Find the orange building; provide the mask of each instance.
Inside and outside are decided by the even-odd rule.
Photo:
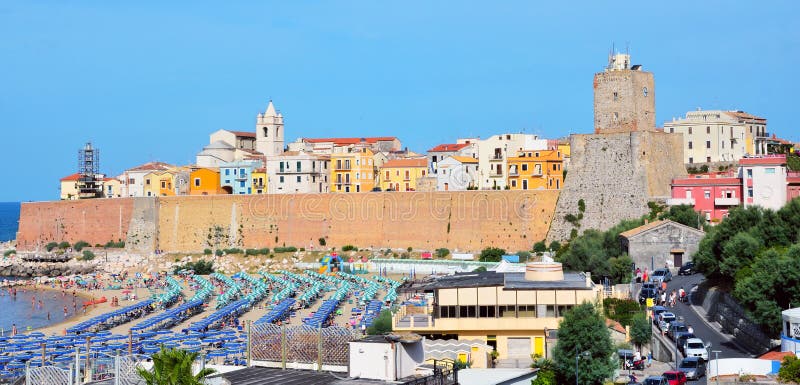
[[[211,195],[222,194],[223,192],[220,186],[220,174],[218,168],[192,168],[190,175],[189,195]]]
[[[390,160],[383,164],[380,169],[380,185],[383,191],[417,191],[417,179],[425,177],[427,173],[428,162],[426,158],[416,158],[414,159],[396,159]]]
[[[342,152],[335,152],[331,154],[330,162],[331,168],[331,192],[370,192],[375,186],[375,171],[374,154],[372,150],[366,147],[357,147],[353,148],[341,148]]]
[[[512,190],[554,189],[559,190],[563,185],[563,162],[562,153],[558,150],[523,150],[518,153],[518,156],[508,158],[507,186]]]

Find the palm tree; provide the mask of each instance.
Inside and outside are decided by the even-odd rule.
[[[138,374],[145,380],[146,385],[202,385],[201,380],[216,371],[206,367],[196,374],[192,374],[192,365],[199,354],[195,352],[190,352],[179,349],[166,348],[162,346],[161,350],[152,356],[153,364],[152,372],[141,368],[137,369]]]

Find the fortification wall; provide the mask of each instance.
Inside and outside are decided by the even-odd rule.
[[[125,240],[128,249],[145,252],[154,250],[196,252],[211,247],[261,248],[287,245],[319,249],[318,239],[324,237],[329,246],[355,245],[362,247],[424,248],[429,249],[441,247],[462,251],[478,251],[487,246],[497,246],[512,251],[531,249],[532,244],[546,236],[556,205],[559,191],[537,190],[533,191],[488,191],[337,194],[182,196],[178,197],[105,199],[93,200],[26,203],[22,205],[19,231],[17,237],[19,250],[38,250],[51,241],[84,241],[104,244],[110,240]]]
[[[535,242],[546,237],[559,191],[464,191],[466,192],[335,194],[316,194],[237,196],[177,197],[159,198],[160,205],[158,238],[160,249],[172,251],[195,251],[214,246],[256,248],[288,245],[310,249],[319,249],[318,239],[324,237],[328,246],[356,245],[360,247],[427,248],[446,247],[450,249],[477,251],[488,246],[497,246],[512,250],[527,250]]]
[[[18,250],[34,251],[43,250],[47,243],[67,241],[72,244],[79,240],[83,240],[93,245],[126,239],[133,210],[133,199],[95,199],[91,200],[80,200],[21,203],[19,227],[17,234],[17,246]]]
[[[649,213],[648,200],[660,201],[670,196],[670,185],[672,178],[685,176],[681,137],[660,132],[640,131],[636,132],[571,136],[571,164],[558,203],[555,216],[547,237],[550,241],[568,239],[574,228],[579,235],[586,229],[606,230],[623,220],[636,218]],[[565,219],[568,213],[580,218],[578,227]],[[585,204],[585,211],[581,214],[578,202],[582,199]]]

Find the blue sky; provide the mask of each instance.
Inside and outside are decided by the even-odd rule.
[[[800,1],[756,1],[584,2],[420,2],[330,1],[251,2],[155,1],[17,1],[0,2],[0,122],[6,165],[0,168],[0,201],[58,199],[58,178],[76,171],[76,151],[89,139],[101,150],[102,171],[113,174],[152,159],[188,165],[215,129],[254,130],[255,115],[272,99],[285,116],[287,137],[395,135],[416,152],[459,137],[523,131],[551,138],[592,131],[592,75],[605,65],[612,42],[620,50],[629,44],[632,61],[655,73],[658,125],[693,109],[740,109],[768,118],[768,131],[798,142],[800,136],[793,117],[797,103],[800,30],[796,25]]]

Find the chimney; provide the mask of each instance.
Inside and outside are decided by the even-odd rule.
[[[584,274],[586,278],[586,285],[587,287],[591,287],[592,285],[591,276],[591,272],[585,272]]]

